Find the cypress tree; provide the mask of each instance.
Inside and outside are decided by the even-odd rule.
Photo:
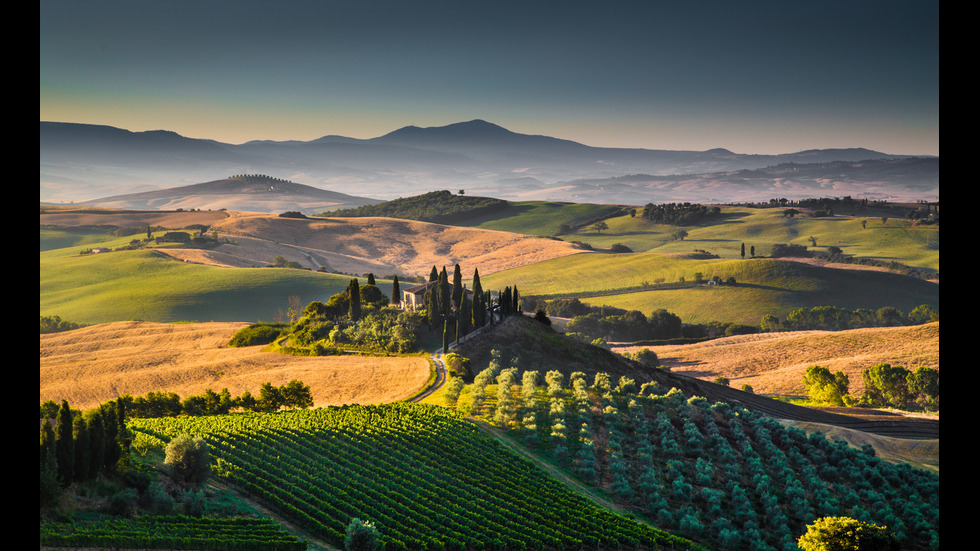
[[[448,317],[451,307],[451,288],[448,279],[447,271],[445,265],[439,275],[438,287],[439,297],[439,306],[441,309],[441,313],[444,317]]]
[[[399,281],[397,275],[394,275],[393,278],[391,300],[391,304],[396,305],[401,302]]]
[[[515,285],[513,289],[512,296],[512,304],[511,311],[516,315],[520,314],[521,312],[520,300],[518,291],[516,285]]]
[[[72,423],[72,433],[74,454],[73,469],[73,480],[78,481],[83,481],[88,480],[90,467],[90,442],[87,423],[83,415],[79,414],[74,416]]]
[[[367,278],[367,284],[370,285],[376,285],[376,281],[374,276],[373,273],[368,273]]]
[[[429,277],[429,282],[438,281],[439,277],[439,273],[435,265],[433,265]]]
[[[56,455],[58,466],[58,479],[63,487],[71,486],[74,469],[74,447],[72,415],[67,400],[63,400],[61,407],[58,413],[56,439]]]
[[[435,329],[439,320],[441,319],[438,306],[438,294],[435,287],[431,287],[424,295],[424,301],[426,309],[426,313],[427,319],[430,329]]]
[[[443,335],[443,354],[448,353],[449,342],[449,338],[448,331],[449,323],[448,319],[444,320]]]
[[[117,462],[127,460],[131,442],[131,436],[126,426],[126,419],[127,415],[126,408],[126,402],[121,398],[116,400],[116,406],[117,440],[120,452]]]
[[[349,317],[351,321],[358,321],[361,315],[360,290],[358,281],[356,278],[351,280],[349,287]]]
[[[100,406],[100,410],[102,413],[103,423],[105,431],[105,451],[103,457],[103,463],[102,467],[107,471],[114,471],[115,466],[119,459],[120,455],[120,448],[118,440],[118,428],[115,422],[115,402],[109,402]]]
[[[94,479],[102,469],[105,459],[106,437],[104,421],[100,410],[96,409],[90,416],[88,421],[90,452],[90,457],[89,478]]]
[[[58,470],[55,431],[50,419],[45,419],[40,436],[40,506],[44,506],[53,503],[60,492],[60,486],[58,480]]]
[[[478,269],[475,269],[473,279],[473,297],[472,318],[472,327],[479,328],[484,326],[486,322],[486,307],[484,300],[483,291],[479,276]]]
[[[452,288],[452,302],[454,307],[458,310],[461,308],[463,293],[461,278],[461,271],[459,263],[455,264]]]

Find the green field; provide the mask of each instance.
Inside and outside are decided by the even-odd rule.
[[[688,255],[584,253],[480,277],[485,289],[496,289],[516,285],[522,296],[539,296],[543,298],[576,297],[589,304],[611,306],[648,313],[659,308],[666,308],[690,324],[714,321],[758,324],[762,316],[771,313],[780,318],[795,308],[831,305],[850,309],[892,306],[906,312],[921,304],[928,304],[939,311],[939,288],[937,284],[888,272],[832,269],[773,259],[753,259],[741,260],[692,258]],[[669,288],[682,280],[688,283],[696,281],[699,273],[704,280],[734,277],[737,285],[692,285],[685,288]]]
[[[787,218],[782,215],[782,209],[723,207],[721,217],[703,225],[683,227],[689,234],[684,240],[676,240],[671,235],[680,227],[653,223],[639,216],[633,217],[625,215],[607,219],[608,229],[599,232],[588,227],[563,237],[566,241],[583,241],[598,249],[607,249],[615,243],[621,243],[636,252],[683,253],[701,249],[725,258],[741,258],[741,244],[745,244],[747,258],[753,245],[757,256],[768,256],[775,244],[797,244],[807,246],[810,251],[825,252],[832,246],[838,247],[847,255],[893,261],[931,271],[939,271],[939,227],[935,225],[912,226],[909,221],[891,219],[883,224],[879,218],[839,216],[822,218],[799,216]],[[818,245],[812,245],[811,236]]]
[[[303,270],[280,268],[221,268],[192,264],[181,264],[149,250],[120,251],[80,256],[78,247],[40,252],[40,316],[56,315],[76,323],[91,324],[125,320],[140,320],[165,322],[188,321],[271,321],[289,308],[289,296],[299,296],[303,306],[314,300],[325,300],[347,287],[351,277]],[[128,243],[130,238],[123,238],[121,242],[108,241],[95,244],[113,247]]]

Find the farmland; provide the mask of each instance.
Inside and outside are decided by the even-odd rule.
[[[54,546],[69,530],[57,516],[96,515],[75,544],[126,546],[157,523],[144,504],[157,499],[188,508],[196,495],[206,495],[205,515],[186,519],[189,534],[206,518],[255,519],[241,507],[223,505],[232,491],[277,519],[271,524],[243,520],[237,532],[269,546],[337,550],[354,518],[372,523],[385,550],[581,549],[796,549],[796,539],[815,518],[840,514],[888,526],[906,549],[938,549],[938,412],[888,418],[854,408],[808,408],[771,399],[806,395],[801,375],[815,363],[848,375],[855,398],[865,392],[861,372],[876,363],[939,369],[938,226],[876,216],[787,216],[770,207],[723,206],[714,216],[683,227],[653,223],[619,206],[509,201],[455,225],[372,216],[283,217],[256,213],[147,213],[41,209],[41,313],[84,326],[41,336],[41,402],[68,403],[85,418],[120,407],[127,399],[164,391],[187,399],[219,388],[237,396],[279,385],[298,379],[310,387],[312,409],[234,408],[228,414],[127,418],[123,425],[132,438],[127,463],[102,477],[102,488],[80,481],[65,493],[89,509],[73,511],[66,497],[41,526]],[[554,299],[574,299],[599,310],[676,313],[685,328],[738,325],[750,334],[723,337],[701,334],[676,342],[591,342],[561,332],[576,320],[533,318],[534,309]],[[389,307],[396,275],[403,289],[427,279],[431,267],[461,265],[468,290],[477,271],[490,300],[519,295],[526,317],[499,302],[495,322],[455,341],[455,312],[472,310],[476,297],[447,308],[447,321]],[[903,326],[857,326],[835,331],[763,331],[764,318],[788,323],[794,311],[830,306],[861,315],[895,309]],[[168,446],[187,435],[207,443],[211,483],[198,490],[169,480]],[[118,529],[100,503],[117,503],[128,480],[141,480],[135,520]],[[271,344],[231,346],[235,332],[275,321],[281,332]],[[450,349],[465,356],[435,393],[415,402]],[[805,246],[822,256],[781,257],[768,254],[779,244]],[[194,245],[151,241],[171,230],[201,236]],[[376,275],[378,302],[361,304],[359,293]],[[643,364],[628,355],[642,349],[654,351],[659,365]],[[923,325],[907,315],[922,304],[931,317]],[[206,545],[165,540],[153,545]]]

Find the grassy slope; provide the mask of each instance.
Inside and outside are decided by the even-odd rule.
[[[64,319],[86,324],[135,319],[151,321],[270,321],[289,306],[288,298],[293,295],[299,296],[303,305],[314,300],[324,300],[347,287],[350,277],[291,269],[253,268],[236,269],[177,263],[149,250],[112,252],[106,254],[78,255],[78,247],[40,252],[40,315],[57,315]],[[112,248],[129,242],[129,237],[98,243]]]
[[[583,203],[577,204],[537,201],[528,201],[524,202],[511,202],[507,208],[491,214],[474,218],[460,225],[485,229],[507,231],[522,234],[541,236],[554,236],[558,231],[560,225],[564,223],[570,224],[617,210],[616,206]]]
[[[730,260],[722,259],[703,260],[682,256],[641,253],[614,255],[599,253],[585,253],[554,261],[549,261],[489,275],[480,279],[485,289],[496,289],[515,284],[522,295],[581,296],[586,303],[608,305],[648,313],[657,308],[664,308],[679,315],[686,322],[726,321],[757,324],[763,315],[771,313],[781,318],[791,310],[803,306],[833,305],[852,309],[894,306],[905,312],[921,304],[929,304],[938,310],[939,285],[886,272],[843,270],[769,259]],[[696,273],[701,273],[705,279],[734,277],[738,285],[664,290],[641,290],[645,282],[653,284],[660,277],[666,282],[694,281]]]
[[[689,235],[684,241],[673,240],[672,234],[679,227],[653,223],[641,217],[624,215],[606,219],[608,229],[598,232],[587,226],[561,237],[567,241],[583,241],[598,249],[608,249],[612,244],[621,243],[636,252],[651,251],[666,253],[690,252],[694,249],[707,250],[724,258],[734,259],[741,257],[741,244],[745,243],[747,257],[753,245],[758,256],[768,255],[775,244],[798,244],[807,246],[811,250],[825,252],[830,245],[840,247],[845,254],[889,260],[928,270],[939,270],[939,228],[935,226],[911,226],[908,221],[892,219],[883,224],[878,217],[836,216],[831,218],[783,217],[780,209],[723,207],[721,217],[699,226],[685,227]],[[554,235],[559,225],[573,219],[599,214],[605,205],[524,202],[514,203],[506,210],[473,220],[466,224],[483,228],[546,236]],[[817,246],[813,247],[809,237],[816,238]]]

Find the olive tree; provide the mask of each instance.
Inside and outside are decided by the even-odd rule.
[[[205,482],[211,473],[209,462],[209,445],[201,438],[185,434],[176,437],[166,446],[164,464],[169,467],[173,479],[178,483],[194,485],[199,485]]]

